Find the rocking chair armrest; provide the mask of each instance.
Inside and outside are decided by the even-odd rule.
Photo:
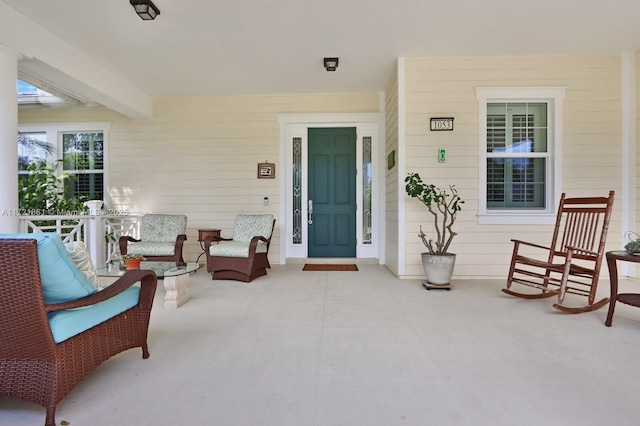
[[[139,281],[141,282],[141,286],[139,302],[143,308],[150,309],[152,304],[157,284],[157,276],[153,271],[143,270],[132,270],[127,272],[115,282],[103,290],[80,299],[62,303],[45,305],[45,312],[52,312],[88,306],[104,301],[121,293]]]
[[[574,246],[567,245],[566,247],[569,255],[570,254],[571,254],[573,258],[573,252],[576,252],[580,254],[584,254],[589,255],[586,257],[598,257],[599,253],[594,251],[581,248]]]
[[[524,241],[515,239],[511,239],[511,241],[515,243],[517,247],[517,245],[525,245],[538,248],[549,251],[551,250],[551,248],[537,244]]]

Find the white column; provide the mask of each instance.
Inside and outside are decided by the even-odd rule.
[[[0,45],[0,183],[0,233],[13,233],[18,232],[18,164],[17,159],[18,155],[17,146],[18,122],[17,89],[17,63],[21,55]]]
[[[102,216],[101,211],[103,201],[99,200],[92,200],[83,203],[89,208],[89,218],[87,226],[87,234],[85,244],[86,244],[93,263],[96,268],[100,268],[104,266],[106,258],[104,217]]]

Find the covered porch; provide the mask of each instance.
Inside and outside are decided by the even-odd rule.
[[[505,276],[514,235],[545,244],[551,229],[534,214],[516,221],[499,217],[486,220],[486,156],[482,95],[495,90],[534,93],[562,90],[554,106],[553,125],[544,169],[548,172],[544,183],[547,215],[563,191],[572,196],[591,196],[617,192],[607,249],[614,250],[624,246],[626,232],[637,229],[638,104],[640,75],[634,25],[628,23],[627,43],[611,39],[610,33],[588,30],[588,37],[556,38],[545,48],[540,47],[540,34],[513,32],[524,38],[514,56],[509,38],[499,37],[503,45],[495,50],[471,49],[469,39],[457,33],[450,41],[457,47],[444,55],[433,52],[431,43],[410,36],[404,41],[421,45],[408,57],[382,33],[375,49],[387,48],[385,59],[364,54],[369,45],[353,48],[334,73],[325,72],[321,53],[315,50],[291,56],[280,50],[276,56],[297,66],[242,67],[243,75],[197,55],[175,62],[163,47],[173,41],[164,24],[191,22],[178,14],[162,13],[155,22],[141,22],[128,5],[101,5],[110,19],[98,23],[103,37],[113,37],[113,22],[122,22],[137,44],[118,39],[118,50],[77,49],[72,40],[84,41],[89,32],[55,35],[70,18],[32,1],[2,0],[0,42],[0,147],[2,156],[0,199],[5,209],[17,209],[14,135],[21,128],[47,127],[57,137],[61,128],[105,131],[105,206],[144,213],[183,213],[189,218],[185,255],[191,260],[199,256],[198,229],[217,228],[228,234],[237,213],[269,213],[278,218],[270,255],[272,263],[285,263],[290,257],[303,258],[294,246],[298,231],[293,224],[290,139],[303,138],[308,128],[353,126],[359,131],[374,121],[377,127],[371,164],[374,168],[371,226],[358,223],[358,258],[374,259],[402,278],[413,279],[421,276],[420,252],[424,249],[415,234],[430,218],[405,196],[403,178],[414,170],[438,186],[456,185],[466,202],[459,218],[460,234],[451,248],[459,255],[454,278],[495,278]],[[15,81],[22,76],[77,97],[64,108],[16,108]],[[587,4],[585,21],[622,28],[632,14],[615,10],[604,22],[599,9]],[[415,8],[427,7],[413,4],[400,8],[412,23],[401,27],[429,31],[431,27],[413,21]],[[430,130],[429,119],[446,117],[455,123],[449,132]],[[256,178],[256,164],[275,164],[275,176],[269,180]],[[17,218],[1,216],[0,232],[16,232]],[[239,19],[263,19],[248,10],[232,15]],[[324,41],[323,25],[304,35]],[[194,88],[184,86],[194,71],[202,72]],[[65,28],[76,30],[92,24],[80,19]],[[226,57],[251,56],[234,54],[256,48],[251,42]],[[582,23],[571,30],[578,35],[593,27]],[[306,223],[304,196],[297,218]],[[121,67],[122,75],[110,69],[108,58]],[[590,36],[602,41],[601,49],[586,41]],[[378,10],[377,23],[386,23],[387,15]],[[177,79],[163,67],[171,67],[183,77]],[[125,70],[136,72],[137,79],[127,80]],[[157,64],[152,73],[142,72],[149,63]],[[235,91],[225,91],[224,77],[231,84]],[[625,275],[635,276],[634,268],[625,266]],[[377,117],[369,123],[352,117]],[[192,25],[186,24],[184,36],[191,35]],[[359,214],[366,211],[358,197]],[[365,246],[370,235],[374,249]],[[566,23],[558,21],[564,35]],[[140,47],[154,45],[154,52]],[[343,35],[353,37],[346,26]],[[466,24],[458,29],[471,31]]]

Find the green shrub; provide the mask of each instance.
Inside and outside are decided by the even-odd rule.
[[[64,174],[58,175],[56,173],[58,166],[49,164],[43,159],[38,159],[26,165],[27,175],[20,175],[18,187],[19,193],[19,206],[21,211],[26,212],[31,212],[38,215],[60,215],[75,214],[87,210],[83,203],[86,199],[86,197],[71,196],[65,193],[64,179],[70,179],[70,176]]]

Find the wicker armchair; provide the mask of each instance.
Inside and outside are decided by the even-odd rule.
[[[61,303],[45,304],[46,295],[39,263],[38,240],[26,238],[15,239],[10,238],[0,238],[0,331],[0,394],[34,402],[46,408],[45,426],[55,426],[55,407],[83,378],[104,361],[121,352],[134,347],[142,347],[142,358],[148,358],[147,337],[150,313],[156,288],[156,275],[149,271],[131,271],[107,288],[76,300]],[[89,312],[96,307],[139,291],[132,285],[139,281],[141,285],[137,302],[133,298],[132,307],[94,326],[57,342],[49,319],[62,311],[62,315]],[[78,307],[89,307],[81,310],[67,311]]]
[[[140,238],[139,240],[129,236],[124,236],[120,237],[119,242],[120,251],[122,255],[135,253],[143,255],[147,260],[152,261],[184,262],[183,257],[183,243],[187,239],[186,234],[187,216],[178,214],[146,214],[141,219]]]
[[[212,275],[212,279],[226,279],[250,282],[256,278],[267,274],[266,269],[271,267],[268,258],[268,252],[275,223],[275,219],[272,214],[254,215],[238,214],[235,220],[233,238],[225,238],[209,236],[205,240],[205,251],[207,259],[207,269]]]

